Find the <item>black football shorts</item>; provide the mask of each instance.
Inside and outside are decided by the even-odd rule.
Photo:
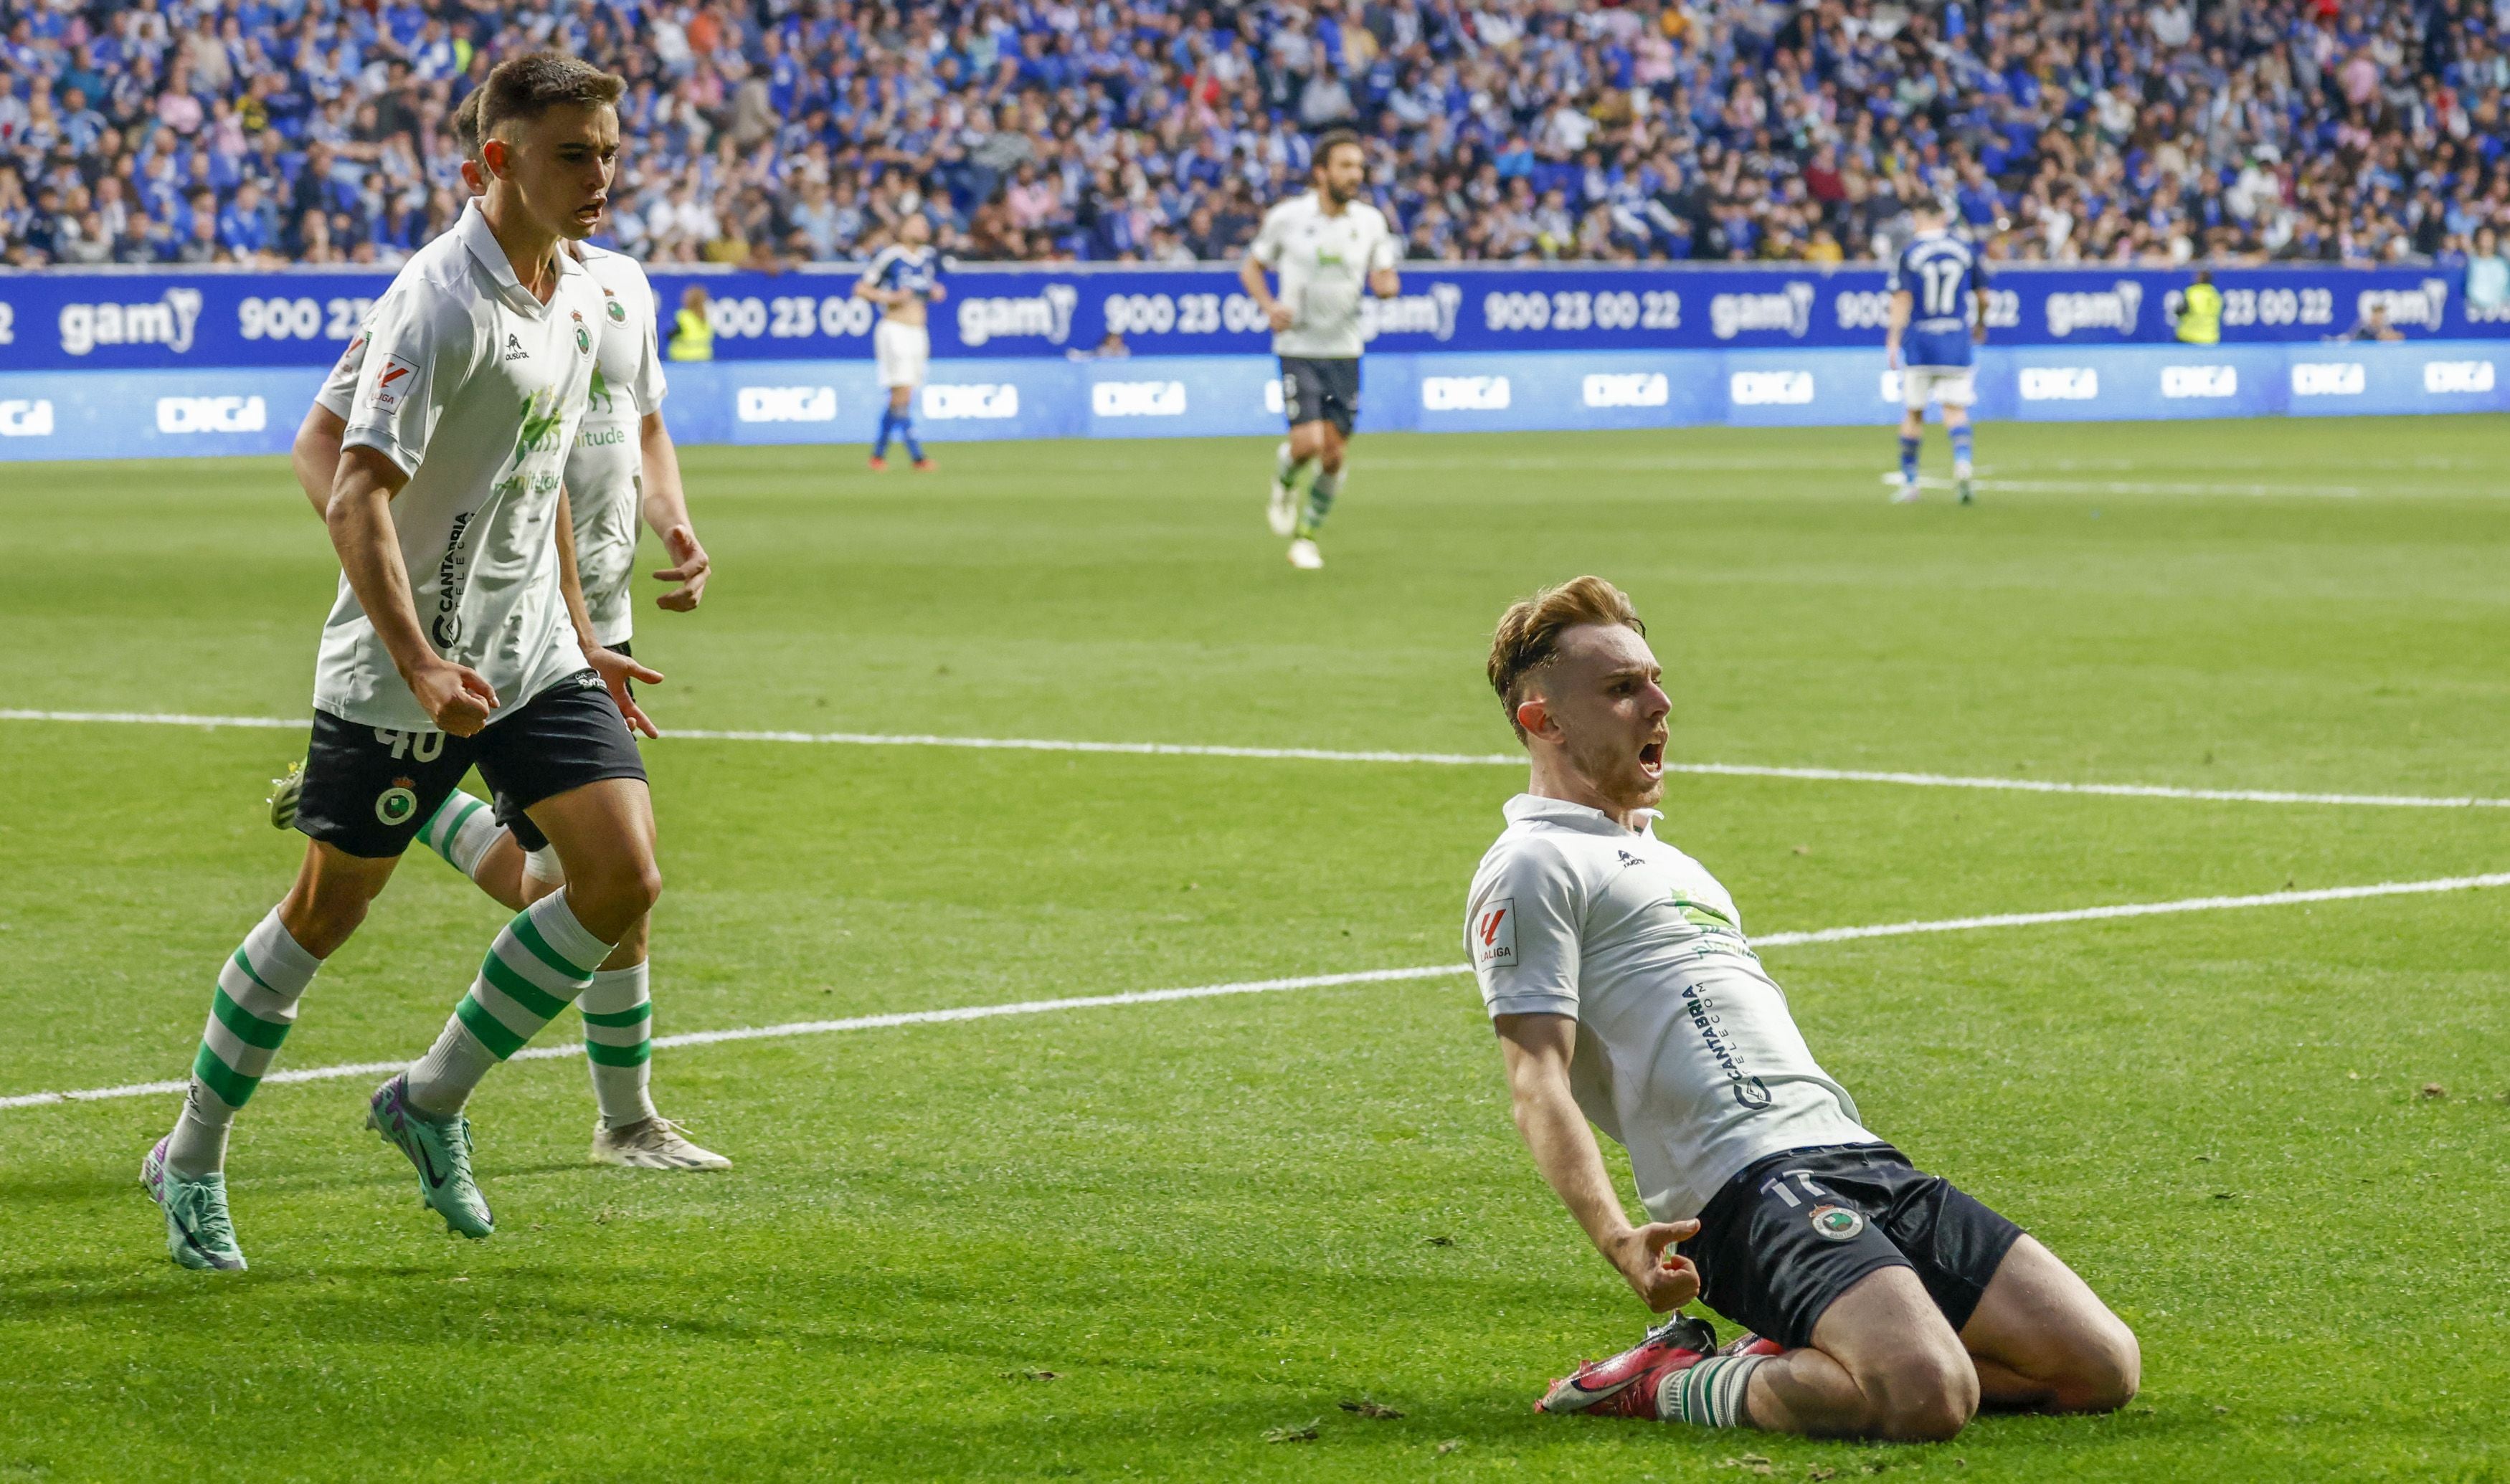
[[[1291,427],[1314,421],[1328,421],[1346,439],[1351,435],[1359,408],[1361,363],[1357,357],[1283,357],[1279,358],[1284,416]]]
[[[1910,1267],[1956,1333],[1964,1325],[2022,1229],[1942,1178],[1919,1171],[1891,1145],[1872,1144],[1793,1150],[1759,1161],[1730,1181],[1698,1215],[1702,1230],[1676,1249],[1699,1269],[1703,1301],[1723,1315],[1790,1349],[1809,1345],[1814,1326],[1831,1303],[1866,1275],[1892,1265]]]
[[[601,779],[646,777],[634,740],[595,671],[587,668],[542,691],[471,737],[373,727],[316,711],[295,828],[355,857],[397,858],[475,763],[494,797],[498,817],[528,850],[548,844],[522,811],[543,800]]]

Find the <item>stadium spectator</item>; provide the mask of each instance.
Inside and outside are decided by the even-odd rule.
[[[2082,3],[1840,0],[1566,5],[1554,0],[640,0],[610,8],[583,0],[389,0],[375,9],[330,0],[0,1],[0,262],[154,262],[399,261],[459,214],[450,111],[500,56],[544,45],[572,49],[628,76],[628,148],[608,240],[659,262],[867,258],[914,212],[949,253],[1006,259],[1220,260],[1239,252],[1267,204],[1296,191],[1314,130],[1348,124],[1374,141],[1372,193],[1418,257],[1832,260],[1877,258],[1916,198],[1945,198],[1993,257],[2060,262],[2466,262],[2477,233],[2510,218],[2503,101],[2510,4],[2478,0],[2086,0]]]

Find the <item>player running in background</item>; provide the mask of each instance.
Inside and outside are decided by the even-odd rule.
[[[1959,1433],[1978,1408],[2113,1411],[2136,1392],[2141,1365],[2136,1339],[2073,1272],[2018,1227],[1941,1178],[1924,1174],[1862,1125],[1852,1098],[1814,1062],[1779,990],[1750,947],[1731,898],[1701,865],[1655,836],[1671,704],[1630,601],[1608,582],[1588,575],[1512,606],[1495,633],[1487,673],[1532,761],[1529,790],[1504,805],[1507,827],[1477,869],[1468,897],[1466,943],[1503,1055],[1516,1123],[1540,1169],[1593,1243],[1652,1309],[1662,1314],[1698,1296],[1752,1331],[1721,1351],[1706,1320],[1676,1315],[1630,1351],[1554,1383],[1537,1408],[1821,1434],[1935,1440]],[[1589,1124],[1625,1146],[1649,1224],[1630,1224]]]
[[[932,468],[913,429],[913,397],[925,381],[930,359],[929,306],[947,297],[939,278],[937,253],[929,245],[932,228],[920,211],[907,213],[895,228],[896,241],[881,249],[853,289],[854,296],[873,301],[882,311],[874,335],[877,374],[887,399],[869,465],[875,472],[887,468],[886,455],[893,432],[903,440],[915,470]]]
[[[681,585],[656,599],[664,610],[692,612],[702,600],[711,567],[687,512],[675,449],[658,407],[665,391],[657,346],[657,305],[646,276],[632,259],[585,243],[567,243],[603,290],[604,306],[589,405],[567,459],[565,484],[580,580],[598,643],[620,654],[631,654],[633,572],[639,513],[669,550],[675,565],[655,575]],[[594,1162],[652,1169],[728,1169],[730,1160],[697,1145],[653,1107],[650,1093],[651,1012],[647,922],[642,920],[577,1002],[585,1021],[586,1055],[599,1110],[589,1155]],[[555,851],[520,810],[490,805],[456,787],[416,836],[510,910],[518,910],[564,884]],[[301,426],[292,454],[299,484],[318,513],[327,515],[331,480],[364,360],[367,338],[361,331],[348,347]],[[466,154],[460,170],[475,196],[487,180],[478,156],[477,114],[485,91],[475,89],[455,111],[454,131]],[[282,829],[293,824],[302,773],[275,780],[271,819]]]
[[[1901,486],[1892,498],[1899,503],[1920,499],[1919,461],[1926,407],[1930,397],[1940,403],[1954,456],[1959,501],[1968,505],[1974,498],[1970,407],[1975,401],[1973,347],[1987,338],[1988,275],[1974,248],[1949,230],[1950,212],[1942,204],[1927,198],[1913,207],[1914,238],[1894,258],[1888,277],[1889,306],[1885,344],[1889,366],[1900,371],[1905,411],[1900,429]]]
[[[433,1049],[369,1099],[369,1123],[412,1162],[424,1201],[464,1236],[487,1237],[494,1224],[470,1169],[469,1093],[583,991],[660,896],[650,801],[628,722],[653,732],[626,683],[663,677],[597,646],[561,530],[563,468],[595,370],[595,334],[606,314],[600,289],[559,242],[589,236],[604,209],[618,151],[620,78],[545,52],[507,60],[489,75],[479,124],[489,188],[449,232],[416,252],[375,308],[326,518],[344,576],[323,635],[314,696],[316,718],[296,824],[311,839],[295,885],[223,964],[178,1125],[143,1161],[142,1181],[165,1214],[171,1256],[190,1268],[242,1270],[222,1177],[228,1130],[280,1050],[321,963],[353,935],[413,836],[475,761],[510,806],[526,812],[565,861],[567,885],[519,913],[500,934]]]
[[[1294,567],[1312,571],[1323,564],[1315,538],[1342,488],[1346,450],[1359,407],[1362,294],[1398,295],[1400,248],[1379,208],[1359,199],[1367,181],[1366,148],[1357,133],[1339,130],[1322,134],[1313,147],[1311,191],[1275,205],[1268,213],[1241,268],[1240,281],[1272,324],[1289,437],[1278,449],[1268,511],[1274,535],[1292,538],[1287,557]],[[1268,270],[1279,278],[1277,295],[1267,282]],[[1298,500],[1301,481],[1307,481],[1304,504]]]

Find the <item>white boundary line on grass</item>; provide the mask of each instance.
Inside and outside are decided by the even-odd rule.
[[[2068,795],[2204,801],[2417,808],[2510,808],[2510,798],[2190,788],[2155,785],[2085,783],[1913,772],[1710,762],[1667,762],[1669,773]],[[697,728],[672,728],[665,739],[852,746],[954,748],[975,750],[1464,766],[1525,766],[1523,755],[1405,752],[874,733]],[[0,709],[0,721],[172,725],[211,728],[293,729],[309,725],[305,720],[211,715]]]
[[[792,1038],[843,1032],[1369,983],[1459,977],[1472,972],[1469,964],[1447,964],[1237,982],[1195,986],[958,1007],[657,1036],[652,1044],[659,1049]],[[1764,948],[1869,939],[2282,906],[2510,886],[2510,872],[2487,874],[2163,902],[1773,933],[1753,940]],[[189,1081],[171,1080],[91,1089],[0,1096],[0,1110],[76,1102],[111,1100],[183,1093]],[[393,1073],[408,1064],[404,1060],[339,1064],[275,1072],[261,1080],[266,1086]],[[570,1044],[523,1048],[513,1059],[556,1059],[581,1056],[581,1046]]]

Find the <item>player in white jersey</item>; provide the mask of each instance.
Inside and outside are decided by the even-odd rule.
[[[1378,208],[1359,198],[1366,185],[1367,152],[1357,133],[1333,130],[1316,140],[1312,155],[1311,192],[1277,204],[1268,212],[1240,272],[1241,283],[1272,324],[1289,438],[1278,448],[1268,514],[1274,534],[1291,538],[1287,556],[1294,567],[1312,571],[1323,565],[1315,538],[1343,485],[1345,452],[1359,407],[1363,294],[1398,295],[1400,246]],[[1278,292],[1268,283],[1267,271],[1278,277]],[[1298,500],[1301,481],[1307,481],[1305,501]]]
[[[1923,1174],[1863,1125],[1852,1097],[1814,1061],[1777,986],[1753,952],[1733,900],[1700,864],[1655,837],[1670,705],[1635,610],[1612,584],[1590,575],[1512,606],[1495,634],[1488,675],[1533,763],[1528,791],[1506,804],[1507,827],[1475,872],[1465,915],[1467,945],[1503,1054],[1517,1126],[1542,1173],[1602,1253],[1659,1314],[1700,1297],[1749,1331],[1721,1351],[1706,1320],[1676,1315],[1630,1351],[1555,1382],[1537,1407],[1814,1434],[1927,1440],[1956,1435],[1979,1408],[2106,1412],[2123,1405],[2139,1385],[2136,1338],[2073,1271],[2016,1226],[1942,1179]],[[1626,1147],[1648,1222],[1633,1226],[1611,1181],[1589,1124]]]
[[[506,60],[487,77],[479,126],[489,189],[452,230],[412,256],[376,307],[325,519],[344,573],[317,661],[314,731],[296,823],[312,839],[294,886],[223,964],[179,1123],[143,1161],[142,1182],[165,1213],[170,1254],[190,1268],[242,1270],[222,1179],[228,1126],[269,1068],[322,962],[353,934],[419,827],[473,764],[556,846],[568,881],[508,923],[433,1048],[369,1099],[369,1123],[411,1161],[423,1200],[465,1237],[487,1237],[494,1222],[472,1175],[465,1103],[472,1089],[579,995],[660,896],[650,800],[628,723],[653,731],[626,683],[663,677],[598,646],[578,585],[561,496],[564,465],[589,390],[603,303],[597,284],[559,244],[590,234],[604,208],[618,150],[621,78],[546,52]]]
[[[675,451],[658,407],[665,391],[657,342],[657,309],[650,282],[633,259],[585,243],[567,244],[603,291],[604,309],[589,403],[567,460],[565,482],[579,575],[597,642],[619,654],[632,653],[631,583],[640,512],[675,560],[656,576],[681,585],[655,600],[665,610],[692,611],[702,599],[711,566],[688,516]],[[585,1052],[599,1110],[589,1155],[594,1162],[648,1169],[722,1169],[731,1161],[696,1144],[651,1103],[649,924],[642,920],[577,1003],[585,1021]],[[513,911],[562,886],[563,869],[554,850],[519,809],[498,809],[456,787],[416,836]],[[361,326],[306,416],[292,453],[299,483],[318,515],[328,513],[329,484],[364,360],[367,336]],[[486,177],[478,159],[477,110],[484,92],[475,89],[455,111],[454,130],[467,155],[459,168],[475,196],[483,193]],[[275,780],[271,819],[283,829],[293,825],[302,774]]]
[[[916,471],[932,468],[913,428],[913,397],[926,380],[930,357],[929,306],[947,296],[939,279],[937,256],[930,246],[931,223],[919,212],[910,212],[898,222],[895,241],[882,248],[852,289],[853,295],[876,303],[882,311],[874,335],[877,377],[887,398],[869,464],[873,471],[885,470],[888,446],[894,433],[902,438]]]

